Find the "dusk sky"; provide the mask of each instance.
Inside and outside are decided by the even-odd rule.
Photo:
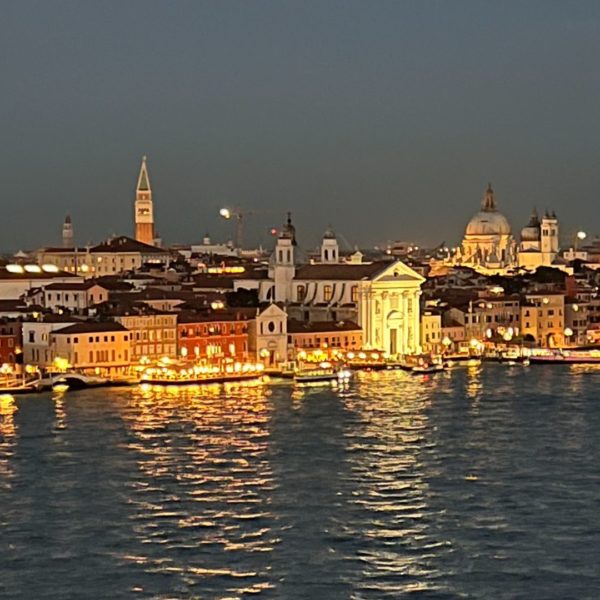
[[[365,247],[391,240],[410,240],[426,244],[457,243],[489,180],[493,183],[500,210],[508,216],[515,234],[525,223],[533,205],[557,211],[565,242],[582,226],[591,237],[600,231],[600,2],[378,1],[121,1],[2,0],[0,26],[0,194],[3,210],[0,250],[30,249],[58,243],[65,213],[72,215],[77,243],[97,242],[113,233],[132,234],[134,189],[141,157],[146,153],[154,195],[157,230],[167,243],[199,241],[207,230],[217,241],[231,235],[232,227],[218,218],[218,208],[225,205],[256,211],[247,221],[247,242],[269,244],[268,228],[282,224],[286,211],[292,209],[301,245],[314,246],[329,223],[347,242]]]

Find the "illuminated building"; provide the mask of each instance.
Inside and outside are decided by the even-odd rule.
[[[348,261],[340,262],[336,238],[330,230],[326,232],[321,247],[321,262],[307,264],[297,246],[295,229],[289,216],[287,222],[278,238],[270,263],[268,275],[261,278],[245,278],[241,276],[235,283],[235,289],[256,289],[260,302],[278,302],[284,306],[290,318],[306,321],[337,321],[350,320],[358,323],[362,330],[365,347],[385,351],[394,355],[416,353],[420,351],[419,297],[421,284],[426,280],[399,260],[363,262],[361,254],[356,254]]]
[[[95,372],[105,375],[112,375],[125,372],[131,364],[131,343],[129,331],[119,323],[111,322],[81,322],[50,332],[50,352],[51,364],[56,364],[57,360],[64,361],[72,368],[90,372]]]
[[[212,364],[229,358],[239,362],[247,360],[249,351],[248,336],[248,320],[238,313],[229,312],[199,313],[187,313],[183,312],[178,315],[177,334],[179,356],[185,359],[205,361]]]
[[[295,350],[305,349],[344,350],[357,350],[363,347],[362,330],[358,324],[348,321],[336,322],[328,321],[307,323],[291,319],[287,322],[288,340],[288,347]]]
[[[135,215],[135,239],[144,244],[153,245],[155,241],[153,206],[152,193],[146,162],[147,158],[143,156],[137,183],[134,207]]]
[[[262,362],[267,366],[276,366],[287,360],[287,313],[278,304],[271,304],[266,307],[258,310],[255,318],[249,324],[249,342],[250,360],[256,360]]]
[[[494,192],[490,183],[481,202],[481,210],[473,216],[467,225],[461,246],[454,260],[459,264],[487,270],[492,272],[505,270],[517,264],[516,252],[517,248],[511,233],[511,228],[507,219],[497,208]]]

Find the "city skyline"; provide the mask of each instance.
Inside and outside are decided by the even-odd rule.
[[[599,128],[595,115],[600,87],[593,60],[600,47],[600,8],[590,2],[563,5],[531,2],[524,6],[472,2],[404,4],[326,3],[319,8],[291,3],[264,3],[250,10],[242,4],[178,3],[177,9],[156,2],[92,5],[28,2],[7,5],[1,26],[5,91],[0,101],[4,139],[0,171],[6,212],[2,250],[31,249],[58,241],[64,215],[72,215],[77,242],[99,241],[113,234],[132,234],[132,206],[141,155],[149,155],[158,233],[167,243],[199,241],[207,231],[216,239],[231,237],[232,227],[217,216],[222,205],[255,212],[246,225],[247,244],[270,243],[269,228],[279,227],[291,209],[304,246],[313,247],[329,224],[351,243],[366,247],[393,239],[429,244],[458,242],[490,179],[501,211],[508,216],[516,236],[533,208],[557,210],[565,237],[583,226],[592,238],[600,229],[594,210],[599,181],[595,143]]]

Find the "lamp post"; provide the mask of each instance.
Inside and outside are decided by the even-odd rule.
[[[566,345],[571,345],[571,343],[570,339],[574,332],[573,331],[570,327],[566,327],[564,330],[564,335],[566,339]]]

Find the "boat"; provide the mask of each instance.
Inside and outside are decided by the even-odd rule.
[[[264,374],[261,372],[248,372],[246,373],[238,373],[230,374],[226,373],[208,374],[202,376],[186,378],[178,377],[161,377],[160,374],[150,377],[142,377],[140,384],[145,385],[182,386],[209,385],[260,379]]]
[[[348,382],[353,373],[348,369],[336,369],[330,363],[324,362],[317,367],[302,367],[295,370],[293,378],[296,383],[316,383],[339,382]]]
[[[557,349],[555,350],[536,350],[532,351],[529,360],[531,364],[596,364],[600,365],[600,351],[596,349],[590,350],[571,350]]]
[[[432,364],[415,365],[411,370],[412,375],[429,374],[440,372],[444,371],[445,367],[443,364],[437,363]]]

